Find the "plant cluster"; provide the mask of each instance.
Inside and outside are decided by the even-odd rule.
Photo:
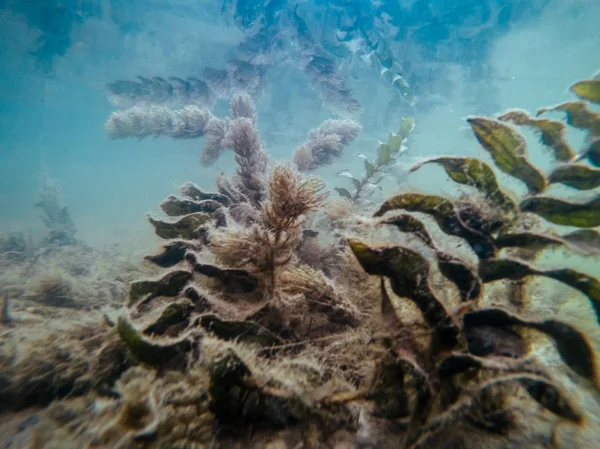
[[[218,148],[234,150],[238,169],[234,178],[219,177],[216,192],[206,192],[189,182],[160,205],[171,220],[149,219],[158,235],[167,240],[161,252],[146,259],[167,271],[161,278],[132,283],[125,313],[113,322],[107,318],[112,352],[128,354],[119,368],[113,365],[86,423],[77,419],[86,408],[78,408],[62,421],[88,448],[399,448],[547,448],[571,445],[589,447],[598,439],[599,427],[593,412],[600,384],[593,335],[600,321],[600,280],[570,268],[542,269],[535,262],[542,249],[557,248],[592,258],[598,255],[600,209],[597,198],[581,204],[543,195],[549,184],[562,182],[583,190],[595,183],[577,184],[556,174],[578,170],[598,177],[596,153],[600,119],[583,101],[571,101],[552,109],[567,111],[568,124],[588,131],[589,148],[578,157],[566,143],[563,123],[528,116],[522,111],[512,111],[496,119],[475,116],[467,119],[474,133],[499,170],[524,182],[530,193],[518,200],[501,188],[492,165],[480,159],[442,156],[419,162],[413,171],[427,164],[440,164],[453,181],[469,188],[471,192],[457,199],[407,192],[390,197],[353,234],[335,239],[331,223],[311,219],[328,208],[322,180],[303,174],[298,165],[271,163],[255,129],[256,113],[248,95],[233,98],[231,115],[224,122]],[[576,290],[586,297],[595,316],[577,325],[541,314],[541,308],[554,306],[550,291],[544,289],[542,298],[529,292],[529,278],[550,278],[572,288],[560,305],[577,301]],[[561,164],[547,176],[528,162],[525,138],[508,121],[536,127]],[[352,131],[334,133],[328,124],[299,149],[302,160],[330,161],[316,150],[343,144]],[[591,79],[575,84],[572,89],[583,100],[599,103],[600,79]],[[544,228],[542,221],[579,228],[564,235]],[[463,249],[449,252],[441,242],[462,244]],[[391,231],[385,244],[368,243]],[[320,146],[309,144],[318,137],[329,143]],[[592,165],[579,164],[586,157]]]

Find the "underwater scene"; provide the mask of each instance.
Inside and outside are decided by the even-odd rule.
[[[600,447],[600,9],[594,0],[0,0],[0,449],[592,449]]]

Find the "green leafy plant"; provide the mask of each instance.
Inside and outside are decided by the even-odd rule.
[[[356,177],[348,170],[344,170],[338,173],[338,176],[348,177],[352,182],[354,187],[353,191],[349,190],[345,188],[337,187],[335,189],[339,195],[357,204],[367,200],[374,192],[380,189],[378,185],[385,177],[388,172],[397,162],[397,158],[403,154],[406,149],[405,143],[415,126],[415,122],[413,117],[408,117],[402,121],[398,133],[389,133],[388,140],[386,143],[380,142],[377,152],[377,158],[371,162],[362,152],[359,156],[364,158],[365,173],[360,179]]]

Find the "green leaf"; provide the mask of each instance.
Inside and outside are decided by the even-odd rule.
[[[527,160],[527,145],[524,137],[515,129],[497,120],[472,116],[466,119],[480,144],[489,152],[496,166],[502,171],[526,184],[531,194],[539,193],[545,190],[547,186],[547,182],[543,174]]]
[[[186,338],[176,341],[172,341],[162,344],[149,339],[144,338],[125,317],[121,316],[118,320],[117,325],[117,330],[120,337],[134,357],[141,362],[147,365],[157,367],[168,365],[175,366],[183,363],[185,359],[185,354],[192,350],[191,341]]]
[[[593,79],[589,80],[583,80],[578,82],[574,84],[570,87],[571,92],[572,92],[580,98],[586,100],[596,103],[600,103],[600,79]]]
[[[581,228],[594,228],[600,226],[600,195],[585,202],[571,202],[557,198],[538,196],[528,198],[521,202],[519,206],[520,210],[524,212],[530,212],[538,215],[552,223],[565,226],[571,226]]]
[[[387,165],[389,163],[391,154],[391,149],[389,145],[384,143],[383,143],[379,145],[378,154],[378,165],[381,166]]]
[[[403,137],[398,134],[390,133],[388,139],[388,145],[390,149],[391,153],[396,153],[400,151],[402,142],[403,142]]]
[[[542,143],[552,149],[557,160],[564,161],[569,161],[574,158],[574,153],[566,138],[566,134],[567,126],[562,122],[545,119],[537,119],[529,116],[527,112],[519,109],[515,109],[507,112],[499,117],[498,119],[502,121],[508,121],[520,126],[527,126],[533,128],[540,134]]]
[[[453,181],[476,188],[488,198],[495,205],[512,212],[516,211],[517,207],[510,197],[500,189],[493,171],[485,162],[475,158],[467,158],[457,157],[441,156],[427,159],[418,163],[411,168],[409,172],[413,172],[421,168],[424,164],[435,163],[440,164]]]
[[[414,117],[410,116],[406,118],[402,121],[402,122],[399,129],[398,136],[400,136],[402,140],[406,139],[413,130],[415,126],[415,122]]]
[[[557,168],[549,174],[548,179],[551,183],[558,183],[563,184],[578,190],[592,190],[600,186],[600,169],[578,164],[565,164]]]

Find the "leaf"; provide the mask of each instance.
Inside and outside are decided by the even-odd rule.
[[[590,164],[596,167],[600,167],[600,138],[592,140],[587,146],[584,150],[575,160],[580,160],[586,158]]]
[[[600,79],[591,79],[589,80],[583,80],[576,83],[571,86],[570,90],[581,99],[590,101],[596,103],[600,104]]]
[[[178,295],[192,278],[193,276],[191,272],[180,270],[169,272],[160,279],[156,281],[147,280],[134,282],[130,285],[130,289],[127,307],[130,307],[138,302],[143,296],[150,295],[151,298],[162,296],[169,297],[174,297]]]
[[[563,184],[578,190],[590,190],[594,189],[600,185],[600,169],[596,169],[585,165],[573,164],[567,164],[559,167],[552,171],[548,177],[549,183],[558,183]]]
[[[160,254],[152,256],[145,256],[144,259],[164,268],[169,268],[183,261],[187,252],[192,251],[199,250],[200,247],[189,241],[182,240],[178,240],[163,246],[163,250]]]
[[[346,177],[350,179],[351,179],[356,189],[359,190],[361,187],[361,181],[354,177],[349,170],[343,170],[336,175],[338,176]]]
[[[410,106],[414,106],[416,98],[414,91],[410,87],[404,78],[400,75],[396,73],[392,80],[392,86],[400,95],[403,100]]]
[[[196,201],[188,199],[180,199],[171,194],[160,205],[161,209],[169,216],[179,216],[202,212],[205,213],[211,214],[223,207],[221,203],[211,200]]]
[[[587,296],[596,314],[597,320],[600,324],[600,281],[597,279],[585,274],[569,268],[555,269],[539,269],[518,260],[513,259],[486,260],[480,263],[479,272],[482,281],[486,283],[504,279],[519,280],[529,276],[542,276],[556,280],[578,290]]]
[[[453,203],[446,199],[438,196],[415,193],[407,193],[394,196],[383,203],[379,210],[374,215],[374,217],[380,217],[389,211],[400,210],[423,213],[432,216],[436,221],[442,231],[448,234],[460,237],[466,240],[477,255],[482,258],[487,258],[492,257],[495,253],[495,249],[491,240],[489,237],[467,226],[459,216],[457,211]]]
[[[532,232],[512,233],[504,234],[497,237],[494,242],[498,249],[511,248],[520,248],[537,251],[541,251],[551,247],[562,247],[572,250],[577,253],[588,256],[597,254],[600,250],[600,237],[596,231],[589,231],[591,234],[577,234],[577,232],[589,232],[587,231],[576,231],[576,233],[568,234],[564,236],[556,236]]]
[[[220,282],[222,291],[226,293],[251,293],[257,289],[259,284],[256,277],[244,270],[238,269],[223,269],[213,265],[198,263],[194,254],[188,253],[186,258],[195,272],[202,274],[208,277],[216,279]]]
[[[372,177],[375,172],[375,166],[366,159],[365,159],[364,163],[366,172],[366,179],[368,179]]]
[[[387,165],[390,161],[391,149],[389,145],[381,143],[379,147],[378,152],[378,166],[383,166]]]
[[[513,200],[500,189],[493,171],[487,164],[480,160],[475,158],[467,158],[443,156],[427,159],[411,167],[409,171],[413,172],[419,169],[425,164],[436,163],[441,164],[452,180],[460,184],[467,185],[475,188],[483,194],[497,205],[511,211],[516,211],[517,207]]]
[[[227,196],[223,194],[219,193],[204,192],[191,182],[187,182],[181,186],[180,190],[181,194],[190,198],[195,201],[210,200],[218,202],[224,206],[227,207],[231,205],[231,199]]]
[[[463,318],[463,324],[467,331],[473,327],[488,326],[502,329],[512,325],[534,329],[547,335],[553,339],[557,349],[564,363],[581,376],[597,384],[597,362],[591,344],[583,334],[571,325],[555,320],[534,321],[526,320],[503,309],[489,308],[467,313]]]
[[[193,285],[188,285],[182,293],[183,296],[188,299],[191,300],[197,313],[203,313],[209,311],[212,307],[211,303],[207,295]]]
[[[458,258],[443,252],[436,251],[438,263],[438,268],[443,275],[457,286],[462,302],[476,300],[480,295],[482,290],[481,286],[481,282],[474,269]]]
[[[480,144],[489,152],[497,167],[503,172],[512,176],[526,184],[530,193],[539,193],[545,190],[546,186],[546,181],[542,173],[529,163],[527,159],[527,145],[524,137],[517,131],[511,127],[497,120],[481,117],[472,116],[466,119],[471,126],[476,137]]]
[[[419,254],[409,249],[401,247],[370,247],[356,239],[349,239],[349,246],[365,271],[369,274],[388,277],[393,291],[398,296],[412,300],[420,310],[436,338],[435,345],[446,348],[453,347],[457,344],[458,340],[459,329],[444,305],[433,293],[429,280],[429,263]]]
[[[580,424],[583,420],[582,416],[570,403],[560,388],[535,372],[527,373],[519,365],[495,359],[476,357],[469,354],[459,353],[452,353],[439,364],[439,375],[441,379],[446,379],[474,368],[477,370],[486,369],[508,373],[500,377],[495,377],[478,386],[482,395],[496,386],[513,382],[518,382],[523,386],[532,398],[549,411],[564,419]]]
[[[574,156],[574,152],[568,143],[566,137],[566,125],[562,122],[545,119],[537,119],[530,116],[526,111],[520,110],[511,110],[498,118],[502,121],[508,121],[521,126],[525,125],[533,128],[541,134],[541,142],[545,145],[553,149],[555,158],[560,161],[566,162],[572,160]]]
[[[205,329],[211,332],[219,338],[228,341],[235,340],[248,343],[254,343],[263,346],[274,346],[282,343],[281,339],[267,329],[254,322],[248,321],[230,321],[224,320],[215,315],[205,314],[198,319],[198,323]]]
[[[337,176],[352,178],[354,178],[354,177],[350,171],[346,169],[337,173]]]
[[[531,397],[537,402],[549,411],[566,420],[571,421],[577,424],[581,424],[583,420],[582,414],[574,407],[566,397],[566,395],[558,386],[553,384],[547,379],[535,373],[517,373],[511,374],[507,374],[500,377],[494,377],[477,387],[483,394],[498,386],[516,382],[523,386]]]
[[[403,142],[406,138],[407,138],[414,129],[415,127],[415,122],[414,117],[410,116],[403,120],[401,124],[398,132],[398,136],[400,136]]]
[[[474,368],[477,370],[485,369],[510,373],[516,373],[521,376],[525,369],[522,362],[508,359],[510,358],[488,357],[482,357],[467,353],[459,352],[453,352],[441,361],[438,366],[438,372],[441,379],[446,379]],[[492,330],[497,328],[488,328]],[[533,370],[530,371],[535,374]]]
[[[401,232],[412,233],[424,243],[431,248],[436,248],[431,237],[424,224],[416,218],[407,214],[400,214],[380,221],[381,224],[396,226]]]
[[[494,239],[494,243],[498,249],[511,248],[519,247],[517,248],[542,250],[550,246],[559,246],[566,243],[559,237],[556,237],[548,235],[531,232],[523,232],[521,233],[513,233],[503,234]]]
[[[210,215],[202,213],[195,213],[193,214],[187,215],[174,222],[166,222],[148,217],[148,219],[155,229],[156,234],[160,237],[166,239],[173,239],[180,238],[188,240],[192,240],[200,238],[203,233],[200,227],[210,221],[211,219]]]
[[[381,276],[380,289],[382,297],[381,306],[381,311],[382,317],[388,331],[393,334],[398,331],[403,326],[399,318],[388,294],[385,284],[385,278]]]
[[[583,420],[581,413],[572,406],[558,386],[552,384],[544,379],[524,376],[520,376],[520,381],[525,387],[530,396],[547,409],[561,418],[580,424]]]
[[[600,195],[585,202],[581,203],[572,202],[552,197],[540,197],[538,196],[529,198],[520,203],[519,207],[522,212],[530,212],[538,215],[548,221],[555,224],[583,228],[592,228],[600,226]]]
[[[396,134],[390,133],[388,137],[388,141],[387,145],[389,146],[391,154],[392,153],[399,153],[402,145],[403,139],[399,134]]]
[[[380,183],[386,177],[386,173],[384,171],[380,171],[369,180],[371,181],[367,183],[364,185],[369,184],[375,185]]]
[[[352,194],[346,189],[344,188],[335,187],[334,190],[338,192],[339,195],[346,198],[350,200],[353,200]]]
[[[152,324],[145,329],[144,328],[143,334],[148,335],[163,335],[172,327],[178,325],[187,325],[193,309],[193,304],[188,298],[183,301],[171,304],[170,304],[164,309],[157,321]]]
[[[582,101],[568,101],[553,107],[540,108],[537,113],[538,116],[549,111],[565,111],[567,118],[567,122],[569,125],[580,129],[589,131],[590,135],[595,136],[600,136],[600,115],[590,110],[587,104]]]
[[[188,339],[181,340],[164,345],[153,342],[144,338],[133,326],[127,319],[121,316],[118,320],[117,325],[118,334],[129,350],[136,359],[145,364],[153,367],[166,366],[177,366],[183,364],[185,360],[185,354],[191,351],[192,347],[192,342]]]
[[[365,198],[372,195],[377,191],[382,191],[382,187],[375,184],[371,182],[367,182],[362,185],[361,192],[361,197]]]
[[[402,214],[382,221],[381,223],[395,226],[402,232],[410,232],[435,251],[440,272],[449,280],[455,284],[459,290],[462,301],[472,300],[477,298],[481,292],[481,284],[474,270],[468,266],[465,262],[455,257],[438,250],[425,226],[421,221],[414,217],[406,214]]]
[[[562,236],[563,239],[579,252],[586,255],[598,255],[600,252],[600,234],[598,231],[589,229],[584,229],[582,230],[577,230]]]

